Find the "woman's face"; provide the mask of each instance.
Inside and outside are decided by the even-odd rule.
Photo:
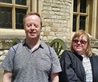
[[[79,37],[74,38],[72,42],[72,46],[74,50],[75,51],[80,54],[82,55],[85,54],[87,48],[88,42],[87,41],[87,37],[82,35]]]

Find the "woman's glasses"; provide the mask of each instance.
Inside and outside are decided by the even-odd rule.
[[[81,42],[79,43],[83,44],[86,44],[88,42],[84,40],[78,40],[76,39],[72,41],[75,43]]]

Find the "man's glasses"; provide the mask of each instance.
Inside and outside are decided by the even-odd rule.
[[[84,40],[78,40],[76,39],[72,41],[75,43],[81,42],[79,43],[83,44],[86,44],[88,42]]]

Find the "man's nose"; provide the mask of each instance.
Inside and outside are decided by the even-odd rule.
[[[35,29],[35,26],[32,24],[30,28],[33,29]]]

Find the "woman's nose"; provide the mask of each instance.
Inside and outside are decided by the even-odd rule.
[[[79,41],[76,43],[81,44],[81,42]]]

